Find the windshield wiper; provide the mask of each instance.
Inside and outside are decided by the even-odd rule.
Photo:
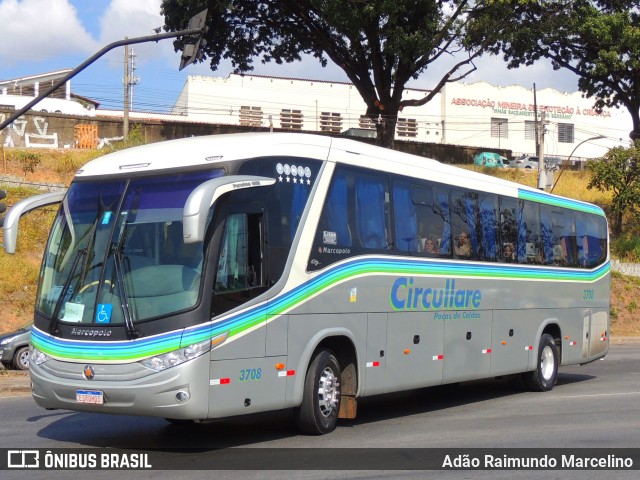
[[[68,276],[65,281],[53,311],[51,324],[49,329],[51,334],[54,334],[58,332],[57,327],[60,319],[59,316],[63,304],[69,296],[68,291],[81,257],[86,259],[83,265],[83,272],[87,266],[89,248],[95,238],[101,213],[100,210],[87,236],[88,238],[85,248],[79,249],[75,257]],[[84,272],[82,274],[84,278]]]
[[[118,288],[118,293],[120,298],[124,321],[126,330],[130,337],[137,338],[141,336],[141,334],[134,324],[124,282],[123,267],[123,259],[124,257],[122,253],[121,243],[113,254],[114,258],[114,266]]]
[[[127,333],[130,337],[137,338],[141,336],[140,332],[136,327],[133,320],[124,281],[123,264],[124,266],[124,256],[123,252],[125,240],[127,232],[127,227],[128,223],[125,218],[122,226],[120,236],[118,243],[112,251],[114,262],[114,267],[120,300],[125,326]]]

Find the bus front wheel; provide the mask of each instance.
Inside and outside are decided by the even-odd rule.
[[[320,435],[330,433],[336,428],[340,404],[340,367],[338,361],[330,350],[321,350],[315,355],[308,368],[305,379],[302,403],[296,410],[296,422],[299,430],[303,433],[315,435]]]
[[[535,371],[525,373],[523,377],[524,383],[529,390],[542,392],[552,390],[556,382],[558,370],[559,358],[559,351],[554,339],[550,334],[543,334],[541,337],[538,352],[538,359]]]

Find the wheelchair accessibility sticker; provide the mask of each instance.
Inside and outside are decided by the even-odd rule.
[[[104,324],[111,322],[112,308],[112,304],[98,304],[98,309],[97,309],[95,322]]]

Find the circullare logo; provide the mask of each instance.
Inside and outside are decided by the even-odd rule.
[[[416,310],[461,309],[472,310],[480,308],[482,298],[482,294],[480,290],[462,289],[457,289],[455,279],[446,279],[445,284],[443,288],[427,288],[416,285],[413,277],[400,277],[395,280],[392,286],[390,294],[390,301],[391,305],[394,310]]]

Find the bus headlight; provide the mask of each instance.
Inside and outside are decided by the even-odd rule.
[[[36,348],[30,345],[30,351],[29,360],[30,364],[39,365],[49,360],[50,357]]]
[[[140,361],[141,364],[146,367],[156,371],[161,371],[176,366],[200,356],[210,351],[211,347],[211,340],[207,340],[177,350],[160,355],[154,356]]]

